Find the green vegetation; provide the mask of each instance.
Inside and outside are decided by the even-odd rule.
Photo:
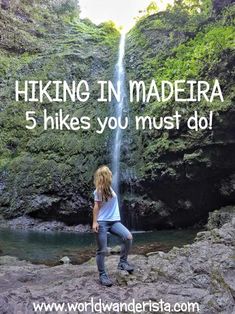
[[[108,154],[107,147],[107,140],[108,134],[97,135],[93,129],[86,131],[63,131],[43,130],[42,122],[43,110],[47,108],[48,114],[53,115],[62,107],[65,114],[79,118],[84,115],[93,118],[97,114],[101,117],[105,115],[108,109],[106,104],[97,104],[96,99],[97,80],[110,78],[112,72],[120,34],[111,21],[97,26],[86,20],[79,19],[79,10],[75,1],[60,1],[61,5],[51,4],[44,1],[35,1],[33,8],[28,1],[23,1],[17,11],[12,6],[10,11],[0,11],[0,27],[4,30],[0,50],[0,97],[1,101],[0,122],[1,133],[0,148],[0,183],[4,180],[4,193],[0,198],[0,211],[7,216],[19,215],[25,212],[36,211],[44,206],[49,208],[55,203],[59,211],[61,201],[66,207],[65,212],[73,211],[70,201],[71,196],[79,205],[83,197],[90,198],[90,190],[86,186],[92,182],[93,173],[96,167],[105,160],[104,156]],[[55,80],[78,81],[82,79],[88,80],[91,90],[91,97],[86,104],[68,102],[62,104],[58,103],[34,103],[16,102],[14,92],[15,80],[23,81],[28,80]],[[37,112],[38,127],[33,130],[27,130],[25,115],[26,110],[33,110]],[[33,200],[42,199],[42,204]]]
[[[211,103],[203,101],[199,103],[176,103],[172,100],[164,103],[158,102],[153,102],[141,105],[137,103],[132,103],[132,114],[152,115],[158,117],[171,114],[174,110],[178,110],[186,119],[194,110],[198,110],[201,114],[208,114],[209,110],[216,112],[225,111],[232,107],[232,102],[234,98],[232,62],[232,55],[234,51],[234,40],[235,36],[234,23],[234,6],[226,7],[217,17],[212,11],[212,1],[196,1],[178,0],[173,7],[169,7],[167,11],[157,13],[146,18],[142,18],[128,34],[127,51],[127,66],[128,78],[142,80],[149,82],[154,78],[160,84],[164,79],[173,82],[180,79],[189,80],[204,80],[211,82],[215,79],[219,79],[225,98],[223,103],[218,100]],[[140,176],[156,168],[162,157],[167,155],[180,153],[187,149],[191,149],[203,140],[206,132],[201,132],[194,133],[184,128],[179,133],[165,130],[152,132],[147,131],[134,134],[134,143],[141,135],[144,148],[140,154],[143,158],[138,158],[137,168]],[[214,113],[215,120],[217,115]]]
[[[26,213],[33,213],[46,217],[68,218],[71,214],[77,216],[77,209],[83,210],[83,219],[87,222],[87,211],[91,197],[92,175],[98,165],[110,162],[110,134],[108,130],[100,135],[94,132],[94,125],[91,130],[65,131],[43,130],[42,121],[43,110],[47,109],[49,114],[54,115],[61,107],[64,113],[73,116],[105,117],[110,108],[107,104],[97,103],[97,80],[106,80],[112,78],[120,34],[111,21],[96,26],[87,19],[81,20],[76,0],[52,1],[38,0],[31,5],[31,0],[20,1],[18,8],[13,5],[9,11],[0,10],[0,26],[2,33],[0,51],[0,127],[1,131],[0,146],[0,212],[9,217]],[[131,110],[130,115],[150,115],[157,117],[173,114],[176,109],[184,116],[180,130],[151,130],[137,131],[133,128],[125,133],[121,166],[125,170],[134,169],[134,176],[140,187],[143,182],[156,182],[162,180],[167,184],[197,177],[201,170],[215,168],[216,173],[222,152],[221,145],[230,152],[226,145],[232,143],[231,126],[222,115],[228,115],[234,100],[233,78],[234,24],[234,6],[226,6],[220,13],[213,11],[212,1],[186,0],[178,0],[173,7],[169,7],[166,11],[156,13],[158,9],[153,1],[147,9],[146,14],[127,35],[126,59],[127,79],[144,80],[148,84],[153,78],[159,83],[163,80],[191,79],[212,81],[217,77],[221,85],[225,99],[223,103],[217,100],[212,103],[176,103],[169,101],[164,103],[153,101],[148,104],[130,103]],[[91,88],[91,97],[85,104],[68,101],[64,103],[35,103],[15,102],[14,97],[15,80],[66,80],[68,83],[86,78]],[[189,131],[185,125],[186,119],[195,109],[201,114],[207,115],[209,110],[214,110],[215,133],[208,131]],[[25,113],[28,109],[37,111],[38,127],[34,130],[26,130]],[[153,201],[145,195],[144,204],[148,204]],[[163,200],[166,193],[162,190]]]
[[[159,9],[156,2],[155,1],[151,1],[151,2],[148,6],[146,10],[147,16],[148,16],[157,12]]]
[[[160,69],[157,65],[155,69],[159,69],[156,73],[157,80],[164,80],[189,79],[199,79],[202,71],[206,64],[210,67],[208,70],[218,63],[220,59],[221,53],[227,49],[227,53],[229,53],[229,49],[232,49],[235,33],[234,26],[223,26],[219,25],[208,26],[203,32],[199,32],[195,37],[180,45],[173,49],[173,53],[174,57],[168,57]]]

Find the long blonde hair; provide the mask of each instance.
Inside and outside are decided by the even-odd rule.
[[[112,173],[108,167],[104,165],[103,165],[96,170],[94,177],[94,183],[98,193],[100,193],[102,198],[102,201],[108,201],[109,198],[113,196],[112,193],[111,187],[112,179]]]

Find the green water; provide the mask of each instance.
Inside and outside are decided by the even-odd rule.
[[[95,255],[96,245],[94,234],[90,233],[77,233],[55,232],[43,232],[19,230],[11,230],[6,228],[4,229],[0,229],[0,255],[10,255],[35,263],[43,263],[49,265],[56,265],[61,258],[66,255],[70,257],[72,263],[76,264],[81,263],[87,260],[91,257]],[[151,251],[158,251],[156,250],[168,251],[174,246],[181,246],[192,242],[198,230],[192,229],[188,229],[186,230],[167,230],[138,233],[133,233],[134,242],[133,243],[132,253],[139,254],[137,253],[144,254]],[[120,243],[118,238],[109,234],[108,237],[108,246],[114,246]]]

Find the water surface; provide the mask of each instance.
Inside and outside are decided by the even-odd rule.
[[[58,264],[59,260],[65,255],[70,257],[72,263],[76,264],[81,263],[87,260],[91,257],[95,255],[96,245],[95,238],[93,233],[72,233],[55,231],[51,232],[41,232],[29,230],[14,230],[7,228],[0,229],[0,255],[10,255],[35,263],[43,263],[49,265],[53,265]],[[134,242],[133,243],[132,253],[139,254],[144,254],[151,251],[155,251],[159,250],[164,251],[169,251],[174,245],[179,247],[192,242],[198,230],[192,229],[188,229],[186,230],[165,230],[140,233],[142,232],[133,233]],[[108,246],[114,246],[120,243],[118,238],[110,234],[108,236]]]

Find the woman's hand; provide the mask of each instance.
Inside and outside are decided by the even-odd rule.
[[[94,232],[98,233],[99,227],[99,226],[98,222],[93,222],[92,227],[93,232]]]

